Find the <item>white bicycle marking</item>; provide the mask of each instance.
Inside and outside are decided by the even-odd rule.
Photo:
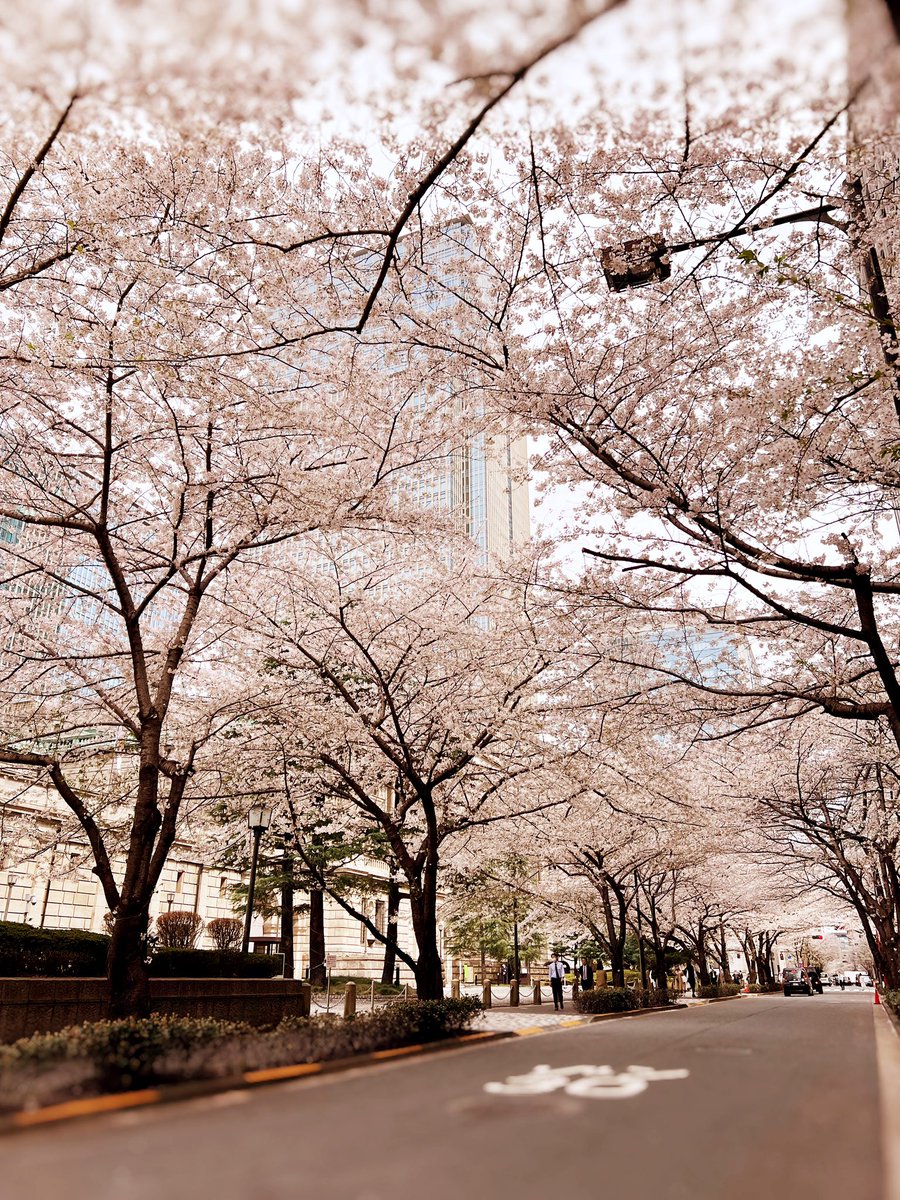
[[[504,1082],[489,1082],[484,1085],[485,1092],[501,1095],[536,1095],[561,1090],[572,1096],[595,1098],[628,1098],[642,1093],[652,1081],[684,1079],[690,1075],[687,1069],[658,1070],[651,1067],[633,1065],[618,1073],[610,1066],[579,1065],[552,1069],[548,1064],[538,1064],[527,1074],[508,1077]]]

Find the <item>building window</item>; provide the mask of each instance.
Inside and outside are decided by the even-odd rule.
[[[375,926],[380,934],[384,934],[386,929],[386,901],[382,900],[377,900],[375,904]]]

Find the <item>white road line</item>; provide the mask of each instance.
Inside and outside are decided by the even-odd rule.
[[[885,1200],[900,1200],[900,1037],[893,1022],[882,1006],[874,1006],[875,1035],[881,1105],[882,1150],[885,1175]]]

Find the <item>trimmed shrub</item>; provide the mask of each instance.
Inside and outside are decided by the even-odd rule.
[[[162,949],[155,952],[149,964],[149,974],[154,977],[175,978],[271,978],[282,973],[283,963],[281,955],[245,954],[238,951],[205,950],[197,949]]]
[[[345,1019],[334,1016],[286,1020],[267,1032],[240,1024],[214,1020],[162,1016],[85,1024],[51,1034],[36,1035],[0,1049],[0,1105],[7,1110],[50,1103],[74,1096],[126,1090],[162,1083],[230,1076],[248,1070],[313,1061],[321,1061],[452,1037],[466,1031],[481,1008],[479,1000],[470,997],[437,1001],[397,1003],[376,1012]]]
[[[638,987],[633,990],[639,1008],[647,1008],[664,1007],[672,1004],[672,998],[671,993],[667,990],[655,988],[649,988],[645,989]]]
[[[207,935],[211,938],[216,948],[221,951],[234,951],[239,950],[242,939],[242,922],[235,918],[215,918],[207,923],[206,930]]]
[[[0,922],[0,977],[37,976],[68,977],[103,977],[106,973],[106,962],[109,940],[107,936],[76,929],[38,929],[25,924],[10,922]]]
[[[733,983],[719,983],[721,984],[700,985],[697,989],[697,996],[702,999],[713,999],[736,995],[740,993],[741,989],[740,985]]]
[[[156,933],[160,947],[164,949],[191,949],[195,947],[197,938],[203,927],[203,921],[197,914],[187,910],[177,910],[160,914],[156,920]]]
[[[634,989],[607,987],[603,988],[580,991],[574,999],[574,1005],[577,1011],[594,1014],[631,1011],[641,1007],[639,1000]]]
[[[887,990],[880,993],[882,1001],[885,1004],[896,1014],[900,1015],[900,990]]]

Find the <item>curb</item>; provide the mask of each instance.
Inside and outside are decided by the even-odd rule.
[[[597,1023],[607,1021],[612,1019],[640,1017],[656,1013],[664,1013],[687,1010],[690,1006],[685,1004],[674,1004],[672,1005],[660,1006],[644,1009],[640,1009],[602,1014],[594,1014],[589,1017],[589,1023]]]
[[[72,1100],[29,1111],[22,1111],[0,1119],[0,1136],[97,1115],[183,1101],[229,1091],[247,1089],[299,1078],[337,1073],[361,1066],[372,1065],[398,1058],[415,1057],[460,1047],[471,1043],[503,1040],[516,1035],[503,1031],[483,1031],[429,1043],[391,1048],[339,1059],[252,1070],[232,1076],[162,1085],[157,1087]]]

